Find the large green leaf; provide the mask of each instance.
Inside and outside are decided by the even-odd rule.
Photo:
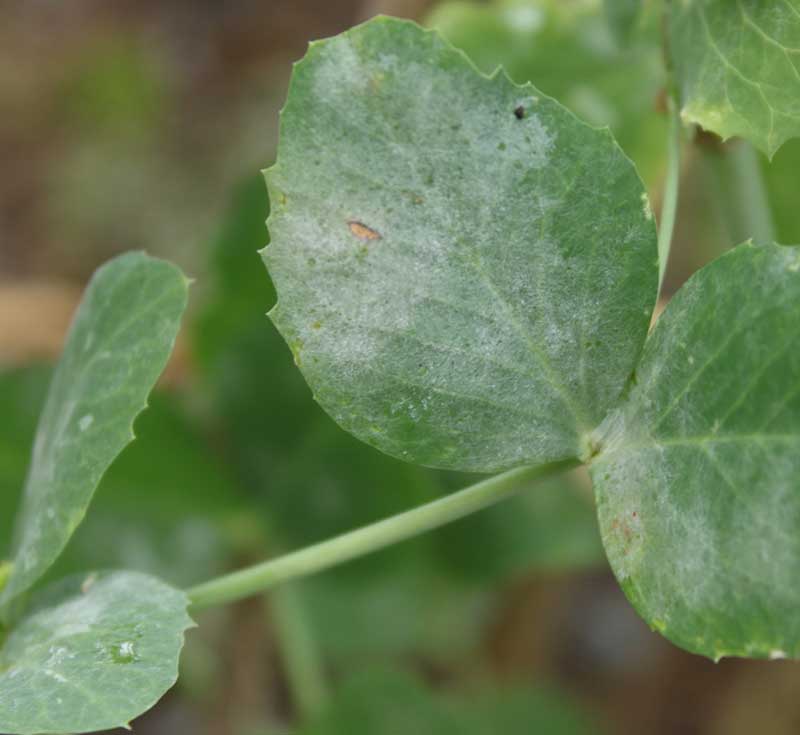
[[[131,719],[153,706],[174,683],[185,630],[193,625],[187,613],[188,600],[184,594],[147,575],[129,572],[75,577],[45,590],[43,598],[8,636],[0,653],[0,731],[8,734],[81,733],[127,726]]]
[[[669,47],[681,97],[682,117],[726,138],[733,136],[746,137],[771,157],[787,139],[800,135],[800,0],[684,0],[672,3]]]
[[[464,56],[437,35],[408,22],[380,17],[331,40],[315,43],[294,70],[288,102],[283,112],[278,162],[267,174],[272,210],[269,222],[272,243],[264,253],[280,299],[271,314],[322,406],[347,430],[386,452],[420,464],[473,471],[490,471],[588,454],[583,437],[597,425],[625,386],[644,339],[656,287],[654,225],[640,179],[607,130],[593,129],[529,85],[517,86],[501,73],[483,77]]]
[[[4,605],[30,588],[55,561],[83,517],[100,478],[120,451],[133,439],[132,423],[136,415],[145,407],[147,395],[160,374],[171,351],[187,299],[187,280],[176,267],[137,252],[117,258],[98,270],[90,283],[69,333],[67,344],[53,379],[38,430],[21,509],[16,527],[12,574],[0,597]]]
[[[800,570],[800,291],[800,248],[745,244],[699,271],[669,304],[648,341],[629,400],[597,433],[603,449],[592,466],[603,538],[609,559],[625,593],[644,618],[676,644],[707,656],[792,657],[800,656],[800,591],[796,583]]]

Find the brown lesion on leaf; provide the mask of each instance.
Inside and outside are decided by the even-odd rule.
[[[385,74],[381,73],[377,73],[370,78],[369,83],[370,89],[373,94],[378,93],[385,79]]]
[[[382,238],[380,233],[361,222],[356,220],[349,220],[347,224],[352,234],[359,239],[363,241],[374,241]]]
[[[425,198],[421,196],[415,191],[407,191],[403,191],[403,195],[407,197],[410,202],[417,205],[425,203]]]
[[[618,516],[613,519],[610,524],[610,531],[617,542],[622,556],[624,557],[630,554],[641,541],[641,528],[640,519],[638,511],[632,511],[628,514]]]

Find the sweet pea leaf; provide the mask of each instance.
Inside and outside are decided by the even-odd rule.
[[[42,598],[9,634],[0,653],[0,731],[10,734],[81,733],[127,726],[130,720],[153,706],[176,681],[179,654],[183,645],[184,631],[193,625],[187,613],[188,600],[184,594],[147,575],[131,572],[120,572],[72,578],[45,589]]]
[[[471,471],[489,471],[586,455],[584,436],[596,426],[622,391],[643,343],[656,289],[654,225],[640,179],[607,130],[592,129],[530,85],[516,86],[504,74],[480,75],[462,52],[411,22],[380,17],[332,39],[315,43],[294,70],[288,102],[283,112],[277,164],[266,173],[272,207],[269,224],[272,241],[264,255],[280,299],[271,314],[321,405],[348,431],[388,453],[420,464]]]
[[[723,137],[740,136],[747,138],[771,157],[787,139],[800,135],[800,0],[781,0],[774,2],[755,0],[685,0],[671,4],[670,35],[669,47],[681,98],[683,118]]]
[[[677,645],[706,656],[793,657],[800,655],[800,592],[795,581],[800,573],[800,320],[800,248],[744,244],[702,269],[673,298],[648,340],[628,402],[599,430],[600,455],[592,464],[602,534],[609,560],[627,596],[643,617]]]
[[[132,422],[145,405],[147,396],[161,372],[172,349],[187,298],[187,280],[175,266],[137,252],[118,257],[97,271],[88,287],[72,325],[64,352],[54,376],[38,429],[21,508],[16,525],[11,577],[0,595],[0,603],[5,605],[31,587],[56,560],[84,515],[96,487],[111,462],[133,438]]]

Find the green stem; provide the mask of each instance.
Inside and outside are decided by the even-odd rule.
[[[290,689],[294,702],[303,722],[307,722],[324,709],[328,696],[326,683],[318,653],[308,621],[305,608],[298,596],[298,591],[294,585],[288,585],[274,591],[270,600],[270,610]]]
[[[747,141],[737,141],[727,152],[726,158],[729,162],[732,174],[734,206],[740,223],[745,235],[742,239],[751,238],[762,243],[770,243],[775,241],[775,231],[758,152]]]
[[[11,574],[13,567],[12,562],[4,561],[0,563],[0,593],[6,585]]]
[[[343,562],[351,560],[459,519],[514,495],[534,481],[552,475],[579,464],[575,459],[539,467],[517,469],[490,478],[448,496],[340,536],[224,576],[190,589],[188,593],[194,609],[229,603],[266,590],[284,581],[318,572]]]
[[[667,102],[669,110],[668,150],[667,171],[662,202],[658,235],[659,279],[659,288],[662,284],[665,275],[670,252],[677,210],[680,173],[681,122],[676,101],[673,94],[669,94]]]

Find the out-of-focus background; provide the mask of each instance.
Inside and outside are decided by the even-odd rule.
[[[10,529],[50,368],[86,279],[98,265],[120,251],[140,249],[172,259],[196,279],[178,350],[130,445],[105,478],[87,520],[56,571],[119,566],[150,570],[181,586],[377,519],[467,484],[473,478],[415,468],[385,457],[344,434],[315,406],[282,341],[264,316],[275,296],[256,250],[266,244],[267,197],[259,172],[274,160],[278,120],[293,62],[302,56],[310,39],[333,35],[381,11],[437,27],[487,72],[502,64],[517,82],[530,80],[595,125],[609,125],[640,171],[658,211],[664,170],[666,133],[658,20],[652,12],[632,41],[613,37],[599,0],[218,0],[77,0],[0,2],[0,520],[0,558],[7,549]],[[800,731],[800,668],[789,662],[708,661],[676,649],[642,624],[619,591],[601,552],[587,479],[577,474],[440,531],[254,600],[202,615],[200,629],[190,633],[179,683],[154,710],[133,724],[140,735],[225,735],[588,734],[786,734]],[[701,133],[685,145],[677,235],[665,289],[667,296],[700,265],[750,234],[773,234],[781,242],[800,242],[796,196],[800,143],[786,144],[770,166],[740,142],[726,144]],[[743,222],[737,202],[744,196],[768,196],[772,221]],[[729,184],[736,166],[761,168],[762,180],[745,192]]]

